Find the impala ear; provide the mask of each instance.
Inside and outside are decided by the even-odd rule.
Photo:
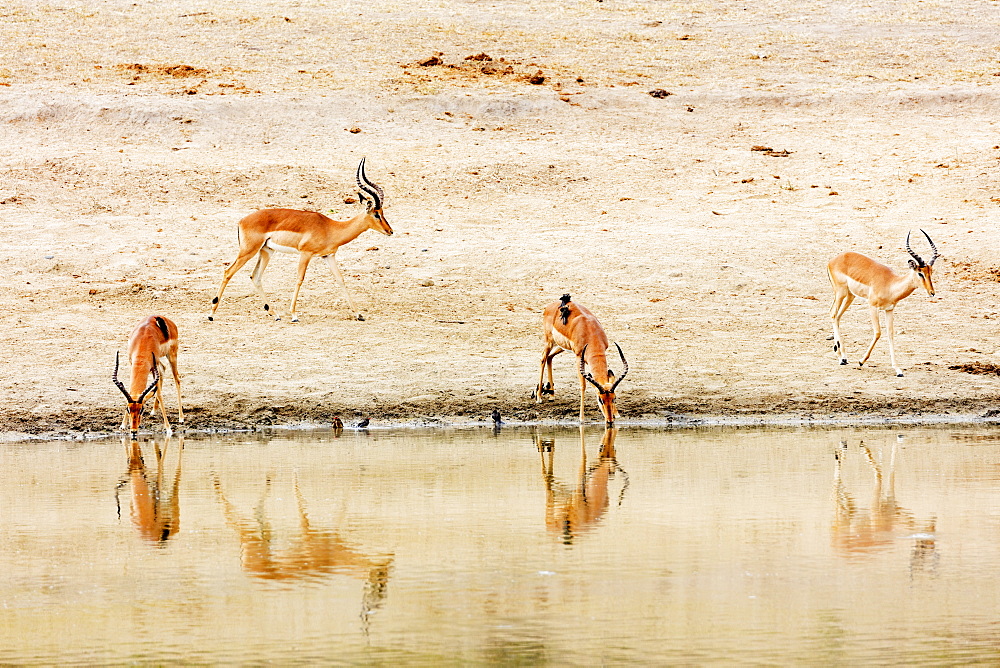
[[[914,260],[910,259],[908,263],[911,269],[916,270],[914,271],[918,270],[920,265]]]

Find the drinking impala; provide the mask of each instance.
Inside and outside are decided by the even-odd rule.
[[[160,367],[167,368],[164,359],[168,361],[174,378],[178,399],[179,422],[183,424],[184,418],[181,400],[179,373],[177,368],[178,332],[176,325],[166,317],[153,315],[140,321],[131,333],[128,346],[128,354],[131,367],[129,389],[118,379],[119,357],[117,351],[112,381],[124,395],[127,401],[126,414],[121,425],[121,429],[129,428],[132,438],[136,438],[142,415],[145,398],[153,391],[154,403],[159,405],[164,423],[164,428],[169,435],[171,431],[160,386]],[[146,385],[151,372],[154,379]]]
[[[598,404],[607,424],[612,425],[618,416],[615,400],[615,390],[628,373],[628,364],[619,345],[615,344],[623,365],[622,375],[618,377],[609,369],[606,357],[609,341],[599,321],[588,309],[572,301],[569,294],[564,294],[561,299],[548,305],[543,312],[543,334],[545,340],[538,383],[533,395],[540,404],[544,395],[554,396],[552,361],[554,357],[566,349],[579,357],[580,397],[580,423],[585,421],[585,394],[588,382],[598,390]],[[548,374],[548,383],[544,383],[546,369]],[[593,373],[585,371],[588,364]]]

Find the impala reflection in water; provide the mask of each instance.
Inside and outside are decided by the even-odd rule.
[[[615,440],[618,432],[617,428],[607,428],[603,436],[597,462],[588,468],[587,463],[585,429],[580,426],[580,463],[576,480],[570,485],[557,482],[553,472],[555,440],[536,435],[535,442],[541,457],[543,482],[546,488],[546,528],[559,536],[564,544],[571,545],[576,536],[596,526],[609,507],[609,483],[616,473],[621,473],[624,483],[618,495],[618,505],[622,503],[628,483],[628,475],[617,463],[615,449]]]
[[[264,432],[202,435],[152,439],[0,443],[0,666],[5,665],[572,665],[999,665],[997,511],[1000,506],[1000,428],[984,425],[735,428],[706,425],[608,430],[565,425],[411,429]],[[118,511],[110,498],[120,480]]]
[[[181,460],[185,440],[181,436],[177,443],[177,458],[173,478],[168,489],[164,487],[164,471],[170,439],[166,438],[162,450],[158,442],[153,442],[156,461],[156,470],[152,478],[146,468],[138,440],[123,439],[123,445],[126,451],[128,468],[116,487],[116,498],[119,517],[121,516],[120,501],[120,490],[127,485],[130,489],[130,513],[133,524],[141,537],[146,540],[161,545],[180,530],[179,491],[182,467]]]
[[[883,463],[863,441],[858,444],[858,448],[874,478],[868,508],[860,506],[844,482],[842,469],[848,458],[849,450],[847,441],[843,441],[835,453],[835,464],[833,493],[835,508],[832,530],[832,545],[836,553],[848,559],[860,558],[888,549],[902,539],[914,540],[910,561],[911,572],[933,571],[937,561],[935,530],[936,521],[934,517],[921,522],[896,500],[896,462],[899,452],[898,440],[889,446],[887,473],[883,469]]]
[[[272,487],[270,476],[265,481],[261,496],[251,516],[241,513],[226,497],[219,475],[214,475],[213,484],[228,525],[236,531],[240,541],[243,570],[254,578],[273,581],[288,581],[314,579],[332,575],[346,575],[365,582],[361,613],[363,619],[381,606],[385,598],[393,555],[368,555],[342,539],[336,530],[314,527],[309,518],[297,478],[294,484],[299,524],[297,533],[290,539],[273,530],[265,506]]]

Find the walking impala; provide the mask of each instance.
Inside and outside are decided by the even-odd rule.
[[[179,375],[177,367],[178,333],[176,325],[166,317],[154,315],[140,321],[131,334],[128,346],[128,352],[131,368],[129,389],[118,379],[119,357],[117,351],[112,381],[127,398],[127,411],[120,428],[129,427],[132,438],[136,438],[143,411],[144,400],[150,392],[154,392],[154,401],[159,405],[167,434],[171,433],[160,384],[160,367],[167,368],[164,359],[169,361],[176,387],[178,399],[179,423],[184,424]],[[147,385],[149,374],[153,373],[153,380]]]
[[[580,422],[584,422],[585,416],[584,405],[587,382],[591,384],[598,390],[598,404],[607,424],[612,425],[618,416],[615,401],[615,390],[628,373],[628,364],[620,347],[615,344],[623,364],[622,376],[616,378],[614,374],[608,367],[606,352],[609,347],[609,341],[600,323],[590,311],[572,301],[569,294],[564,294],[560,300],[552,303],[545,308],[543,315],[543,330],[545,341],[538,384],[533,395],[540,404],[544,395],[554,396],[552,359],[566,349],[579,356],[580,396]],[[588,364],[594,373],[585,372]],[[543,383],[547,369],[548,383]]]
[[[366,161],[362,158],[356,176],[361,202],[366,204],[366,211],[346,221],[336,221],[320,213],[288,209],[264,209],[251,214],[239,221],[240,246],[237,258],[225,271],[217,296],[213,300],[209,321],[213,319],[226,286],[235,273],[254,256],[258,255],[257,263],[251,273],[251,278],[258,294],[264,301],[264,310],[269,312],[270,306],[262,285],[262,276],[274,251],[299,253],[297,282],[292,298],[289,312],[292,322],[298,322],[296,311],[297,298],[309,263],[314,256],[319,256],[326,260],[342,287],[354,318],[365,320],[353,302],[335,257],[337,250],[369,229],[391,236],[394,232],[385,219],[382,209],[383,192],[381,188],[366,178],[364,167]]]
[[[834,350],[840,354],[840,365],[848,364],[840,332],[840,320],[855,297],[866,298],[869,304],[873,329],[873,339],[859,366],[866,362],[881,334],[878,311],[885,311],[888,332],[890,361],[898,377],[904,376],[901,368],[896,365],[894,350],[894,324],[893,315],[895,306],[919,287],[923,286],[931,297],[935,294],[932,279],[932,265],[939,255],[935,245],[927,233],[922,230],[934,255],[926,262],[911,249],[908,232],[905,249],[913,258],[908,262],[910,271],[903,275],[897,274],[889,267],[861,254],[850,252],[842,253],[828,263],[829,276],[835,293],[830,315],[833,322]]]

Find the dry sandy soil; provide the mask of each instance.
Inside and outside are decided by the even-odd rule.
[[[7,308],[0,322],[0,430],[8,437],[112,430],[119,422],[124,400],[109,380],[113,360],[141,316],[168,315],[180,326],[184,402],[193,428],[227,428],[371,418],[375,422],[481,421],[496,407],[510,420],[570,419],[576,414],[575,366],[567,355],[556,359],[558,399],[539,407],[529,398],[539,364],[541,309],[566,291],[592,309],[628,356],[632,371],[620,389],[623,418],[648,421],[716,416],[838,418],[990,414],[1000,395],[995,337],[1000,281],[998,214],[1000,35],[996,1],[748,2],[450,0],[446,2],[67,2],[7,2],[0,11],[0,293]],[[225,266],[236,256],[236,220],[261,207],[316,209],[343,220],[357,213],[353,172],[364,155],[370,177],[384,188],[392,238],[368,232],[337,254],[366,322],[352,321],[338,284],[322,261],[312,265],[299,300],[300,323],[276,322],[264,312],[244,268],[230,285],[214,323],[205,318]],[[854,363],[871,335],[867,308],[859,300],[843,320],[850,366],[839,366],[830,345],[828,259],[854,249],[904,270],[906,233],[920,228],[931,234],[942,255],[935,266],[936,298],[916,292],[897,309],[897,349],[906,377],[894,378],[884,341],[864,369]],[[264,279],[279,308],[288,306],[296,261],[279,254]],[[913,248],[928,252],[920,233]]]

